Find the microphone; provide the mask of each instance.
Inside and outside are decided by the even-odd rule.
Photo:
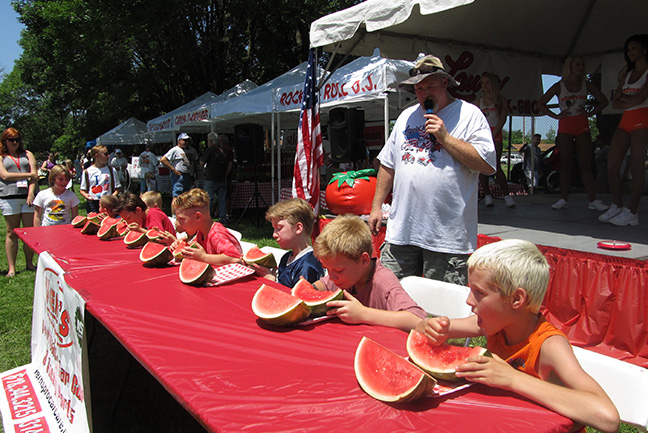
[[[427,115],[428,114],[434,114],[434,104],[432,100],[428,99],[424,101],[424,107]],[[433,143],[437,140],[433,134],[429,134],[431,140]]]

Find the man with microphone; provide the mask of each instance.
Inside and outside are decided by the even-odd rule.
[[[496,156],[489,125],[479,108],[469,103],[455,98],[448,92],[448,88],[458,86],[458,82],[446,72],[440,59],[432,55],[427,55],[419,60],[410,72],[410,78],[400,83],[401,87],[415,94],[418,104],[403,111],[397,120],[388,140],[378,156],[381,163],[369,223],[372,233],[377,234],[382,220],[381,206],[388,194],[393,189],[392,203],[387,226],[385,242],[381,250],[381,263],[395,273],[398,278],[413,275],[467,285],[466,259],[477,247],[478,174],[495,174]]]

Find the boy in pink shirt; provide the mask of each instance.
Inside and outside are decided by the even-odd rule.
[[[425,311],[415,303],[403,288],[395,275],[389,270],[381,265],[379,259],[372,259],[372,249],[371,236],[368,225],[359,217],[351,215],[338,216],[338,217],[326,226],[316,240],[314,246],[314,255],[328,271],[328,275],[314,283],[315,289],[335,291],[339,288],[344,289],[344,300],[327,302],[327,306],[334,307],[328,311],[327,315],[336,315],[346,323],[363,323],[393,327],[408,331],[415,328],[420,321],[426,317]]]

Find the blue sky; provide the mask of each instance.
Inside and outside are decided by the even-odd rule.
[[[22,49],[17,42],[20,37],[20,31],[24,28],[18,21],[18,16],[12,7],[10,0],[0,0],[0,66],[6,74],[12,70],[15,60],[20,56]]]

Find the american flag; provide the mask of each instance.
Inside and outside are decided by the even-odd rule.
[[[310,50],[304,86],[303,97],[298,132],[298,139],[295,158],[293,181],[292,196],[302,198],[309,202],[317,215],[319,209],[320,186],[319,169],[323,163],[323,153],[320,124],[318,94],[316,86],[317,82],[315,49]]]

